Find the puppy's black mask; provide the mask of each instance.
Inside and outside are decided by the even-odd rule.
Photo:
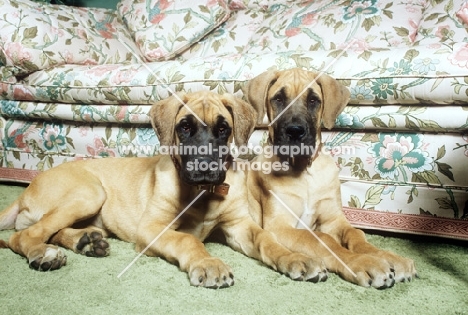
[[[228,140],[232,132],[232,128],[224,117],[220,115],[216,118],[212,124],[203,125],[197,118],[192,115],[187,115],[178,122],[175,128],[177,136],[179,140],[178,151],[178,155],[180,159],[179,177],[188,184],[193,185],[201,185],[210,184],[217,185],[223,183],[225,179],[228,166],[229,155],[228,150]]]
[[[273,129],[273,133],[271,141],[278,155],[281,159],[297,158],[309,158],[313,155],[316,144],[316,139],[319,121],[319,112],[321,105],[321,101],[318,95],[310,88],[305,91],[302,95],[295,100],[283,87],[269,100],[271,106],[270,121],[276,119],[272,125]]]

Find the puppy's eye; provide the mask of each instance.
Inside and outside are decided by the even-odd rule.
[[[188,134],[192,133],[193,129],[192,123],[191,125],[188,121],[181,121],[179,125],[179,129],[182,133],[187,134]]]
[[[307,102],[309,107],[313,107],[312,108],[317,106],[320,105],[320,101],[317,97],[313,96],[309,96],[311,97],[308,97]]]
[[[285,101],[284,100],[282,96],[283,95],[275,95],[274,99],[272,100],[275,102],[281,104]]]
[[[189,124],[185,124],[181,126],[182,131],[186,132],[190,132],[191,130],[191,126]]]
[[[275,95],[272,99],[272,103],[277,106],[282,106],[284,103],[285,102],[284,97],[282,93],[279,93]]]
[[[218,137],[229,136],[230,134],[230,130],[229,126],[223,123],[223,124],[218,125],[216,129],[215,128],[215,133]]]

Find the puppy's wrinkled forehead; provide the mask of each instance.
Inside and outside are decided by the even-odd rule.
[[[317,74],[308,71],[290,70],[288,71],[284,71],[279,74],[277,79],[272,85],[269,90],[268,96],[271,98],[281,91],[282,91],[290,98],[294,98],[300,94],[307,95],[306,91],[307,92],[311,90],[320,97],[322,96],[321,86],[316,82]]]
[[[231,127],[233,124],[233,119],[230,113],[219,97],[214,94],[206,92],[198,92],[190,95],[186,100],[185,106],[182,106],[176,117],[176,123],[187,117],[191,115],[196,116],[208,126],[212,126],[216,124],[220,118],[224,119]]]

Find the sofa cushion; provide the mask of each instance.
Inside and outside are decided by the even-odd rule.
[[[177,0],[173,1],[163,0],[142,1],[122,0],[118,5],[118,12],[122,17],[145,58],[149,61],[158,61],[171,59],[185,50],[216,28],[229,18],[229,10],[223,0],[206,0],[204,4],[200,4],[195,1]]]
[[[445,52],[457,43],[462,44],[468,42],[468,24],[464,21],[468,7],[467,2],[460,3],[460,1],[454,3],[453,1],[430,1],[425,11],[424,17],[420,24],[417,39],[418,44],[423,45],[431,45],[437,54],[441,52]],[[440,52],[436,50],[440,48]]]
[[[120,63],[132,63],[139,60],[134,54],[139,52],[125,27],[118,18],[114,10],[93,8],[92,10],[61,5],[47,5],[25,0],[4,0],[2,4],[2,13],[0,17],[0,63],[2,79],[5,80],[8,75],[16,76],[31,73],[38,70],[50,68],[64,64],[71,64],[90,65]]]
[[[222,92],[238,93],[243,84],[249,79],[268,69],[286,69],[298,66],[310,70],[322,69],[323,65],[329,65],[325,72],[336,78],[350,89],[351,94],[350,105],[386,105],[390,104],[409,105],[418,104],[439,105],[466,104],[466,87],[462,84],[467,71],[444,60],[444,55],[432,55],[430,50],[419,47],[416,49],[396,49],[374,53],[369,61],[358,57],[359,52],[351,52],[340,58],[334,58],[327,52],[294,52],[255,54],[241,54],[195,58],[187,60],[173,60],[161,63],[157,62],[144,64],[83,66],[65,65],[35,72],[17,83],[0,83],[0,98],[23,100],[37,100],[47,102],[115,104],[144,104],[169,95],[168,88],[172,91],[206,89]]]
[[[430,3],[425,12],[425,17],[421,23],[417,38],[419,45],[425,45],[431,54],[439,59],[449,63],[455,68],[465,72],[468,68],[468,23],[468,17],[466,14],[468,7],[467,2],[457,3],[442,1]],[[458,89],[464,87],[465,81],[453,85]],[[453,70],[447,73],[452,74]]]
[[[347,1],[337,1],[321,0],[293,4],[279,3],[269,7],[270,16],[264,20],[250,42],[249,52],[254,53],[300,50],[316,51],[321,50],[326,51],[336,49],[358,51],[363,54],[362,58],[366,58],[370,50],[378,50],[412,46],[417,34],[418,25],[423,15],[423,7],[416,3],[381,2],[376,0],[364,1],[357,0]]]
[[[243,54],[247,52],[249,48],[248,44],[251,38],[264,20],[271,15],[268,11],[257,8],[251,9],[240,9],[232,10],[230,17],[226,22],[182,53],[179,58],[187,60],[199,57],[205,57],[214,55],[219,56],[223,56],[237,54]]]

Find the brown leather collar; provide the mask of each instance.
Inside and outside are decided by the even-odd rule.
[[[211,193],[213,193],[224,196],[228,195],[230,185],[226,183],[222,183],[217,185],[209,184],[201,185],[197,185],[197,188],[200,190],[205,190]]]

